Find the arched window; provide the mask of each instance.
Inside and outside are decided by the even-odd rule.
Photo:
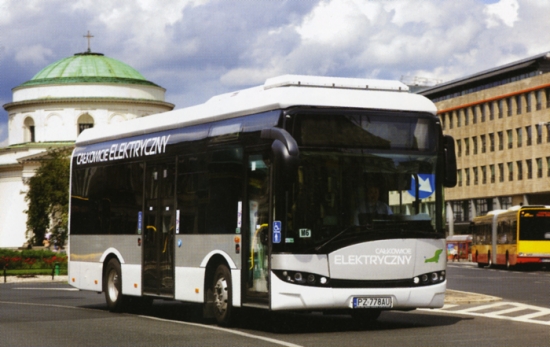
[[[78,127],[77,132],[78,130],[78,135],[82,133],[85,129],[92,128],[94,125],[94,119],[87,113],[82,115],[81,115],[78,120]]]
[[[24,122],[24,142],[36,142],[35,137],[35,125],[34,121],[31,117],[27,117]]]

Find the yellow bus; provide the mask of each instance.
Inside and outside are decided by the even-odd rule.
[[[537,264],[550,263],[550,206],[516,206],[506,210],[499,210],[491,211],[487,215],[474,218],[472,222],[471,231],[473,237],[472,246],[473,261],[478,263],[478,267],[490,266],[494,264],[504,265],[508,268],[517,264]]]

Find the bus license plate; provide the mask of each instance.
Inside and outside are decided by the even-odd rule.
[[[368,308],[393,308],[393,302],[391,297],[353,297],[353,309]]]

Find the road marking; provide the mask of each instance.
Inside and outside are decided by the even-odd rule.
[[[303,347],[303,346],[284,341],[266,337],[247,333],[236,330],[229,329],[216,326],[207,325],[196,323],[185,322],[172,320],[140,315],[139,317],[160,321],[180,324],[187,325],[209,329],[214,330],[220,331],[232,334],[260,340],[283,346],[290,347]]]
[[[138,317],[154,320],[198,327],[214,330],[220,331],[249,338],[254,339],[260,340],[272,343],[278,345],[288,347],[303,347],[303,346],[284,341],[243,332],[237,330],[233,330],[224,328],[196,323],[185,322],[165,319],[150,316],[138,315]],[[0,304],[22,305],[27,306],[36,306],[49,307],[70,309],[85,310],[93,310],[91,309],[72,306],[49,304],[28,303],[18,302],[0,301]]]
[[[75,288],[35,288],[19,287],[15,287],[11,289],[14,290],[31,290],[50,291],[79,291],[79,289]]]
[[[430,312],[439,312],[449,314],[459,314],[482,317],[499,319],[520,322],[545,325],[550,326],[550,308],[541,307],[513,302],[499,302],[489,304],[471,307],[469,306],[463,309],[456,309],[457,305],[447,305],[440,309],[431,309]],[[520,313],[525,310],[527,313],[514,316],[513,313]]]

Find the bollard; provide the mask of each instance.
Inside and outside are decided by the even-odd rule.
[[[60,264],[56,262],[54,266],[55,274],[57,276],[61,275],[60,274]]]

